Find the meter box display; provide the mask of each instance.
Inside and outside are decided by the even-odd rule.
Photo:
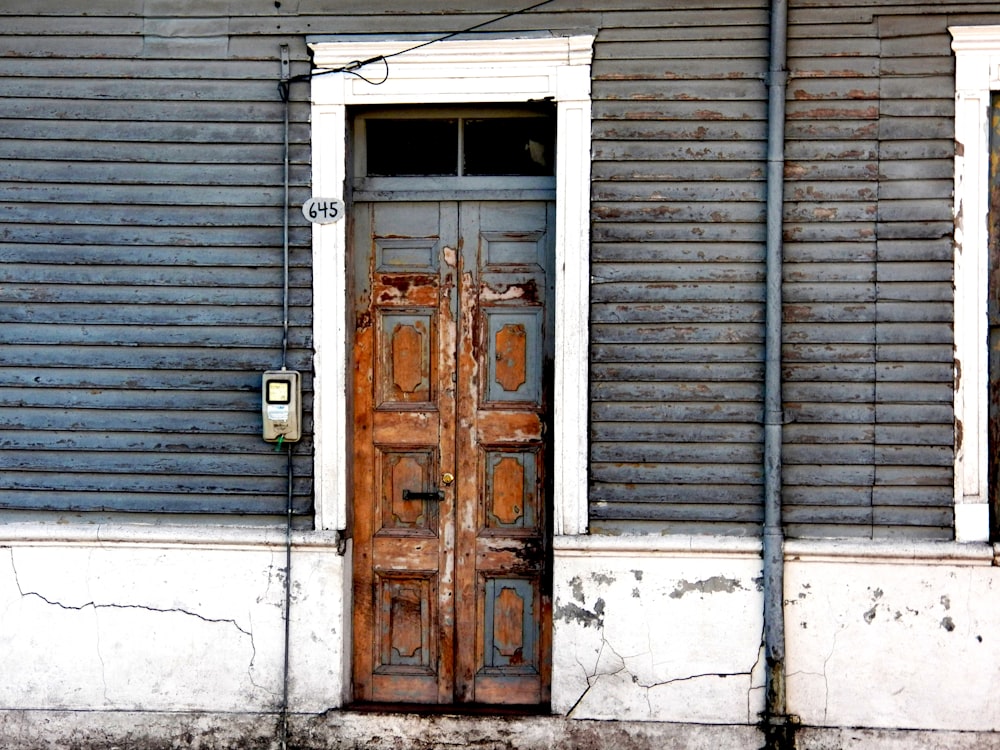
[[[268,442],[297,442],[301,437],[302,410],[301,405],[301,376],[299,372],[289,370],[265,371],[262,377],[262,405],[263,439]]]

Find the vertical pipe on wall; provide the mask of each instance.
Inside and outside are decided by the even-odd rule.
[[[280,45],[279,51],[281,68],[281,84],[279,88],[283,101],[283,183],[284,187],[283,238],[283,317],[281,369],[285,369],[287,365],[289,326],[289,212],[290,203],[289,188],[290,183],[289,116],[289,101],[290,55],[288,45]]]
[[[770,10],[770,38],[767,82],[768,94],[766,253],[764,438],[764,521],[763,529],[764,643],[766,667],[766,700],[763,723],[768,749],[793,747],[792,727],[788,726],[785,693],[785,635],[783,605],[784,560],[781,498],[782,407],[781,383],[783,211],[785,116],[785,99],[787,84],[787,0],[772,0]]]
[[[286,369],[287,363],[289,320],[289,261],[290,163],[289,127],[290,107],[288,85],[290,74],[290,54],[288,45],[281,44],[279,48],[281,71],[281,87],[283,106],[283,302],[283,323],[281,369]],[[281,750],[286,750],[288,741],[289,673],[290,638],[291,572],[291,556],[294,490],[294,478],[293,443],[287,443],[286,482],[287,495],[286,499],[284,609],[282,696],[280,710],[279,741]]]

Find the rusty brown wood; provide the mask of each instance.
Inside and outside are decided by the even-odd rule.
[[[442,256],[450,233],[454,245],[455,207],[444,204],[418,210],[370,204],[357,207],[355,223],[356,328],[353,345],[354,480],[355,557],[354,576],[354,697],[366,701],[438,703],[450,701],[453,618],[451,614],[453,537],[441,531],[452,525],[453,501],[445,491],[440,501],[431,498],[442,472],[453,463],[453,395],[449,387],[453,366],[437,350],[450,347],[454,339],[450,302],[452,270],[443,262],[437,274],[424,269],[377,274],[384,237],[405,241],[405,230],[412,225],[424,243],[429,220]],[[407,489],[427,497],[407,500],[402,495]]]
[[[476,597],[459,611],[475,620],[475,649],[459,650],[462,675],[472,683],[463,687],[466,695],[481,703],[538,703],[547,699],[550,655],[546,644],[550,627],[548,597],[544,589],[546,558],[544,480],[544,414],[549,402],[545,393],[538,402],[489,403],[486,376],[493,362],[496,381],[504,392],[516,393],[530,377],[541,377],[541,370],[530,366],[529,334],[522,324],[504,324],[494,338],[487,335],[487,314],[539,309],[551,304],[551,272],[546,269],[547,259],[540,257],[535,268],[500,271],[489,263],[487,229],[496,240],[498,231],[512,242],[543,232],[543,247],[550,247],[552,209],[538,204],[522,213],[514,207],[479,204],[463,212],[464,262],[475,274],[462,274],[473,292],[462,312],[466,329],[473,333],[459,353],[459,381],[471,377],[465,411],[459,417],[473,428],[459,436],[470,441],[459,452],[467,457],[478,490],[469,496],[459,528],[463,582],[459,593]],[[520,460],[517,451],[534,451],[535,475],[530,487]],[[483,460],[488,451],[499,451],[502,456],[489,470]]]
[[[521,266],[540,242],[547,248],[553,210],[545,204],[446,203],[360,205],[355,222],[356,319],[353,398],[354,425],[355,611],[355,697],[363,701],[438,703],[538,703],[548,698],[551,605],[546,583],[544,414],[549,401],[522,395],[532,377],[541,378],[548,368],[528,363],[531,334],[522,323],[505,323],[488,336],[488,310],[501,315],[542,310],[552,297],[544,256],[530,268],[501,271],[511,247]],[[381,271],[380,248],[405,246],[408,231],[416,241],[436,240],[435,269]],[[490,402],[489,372],[509,401]],[[500,256],[487,259],[489,241],[498,242]]]
[[[354,695],[363,700],[372,700],[373,649],[375,641],[372,614],[375,605],[372,560],[372,545],[374,530],[374,508],[372,502],[354,504],[353,531],[355,547],[353,585],[353,627],[355,644],[365,643],[367,647],[355,646],[353,660]],[[373,411],[367,405],[374,401],[374,384],[371,376],[373,359],[373,334],[370,310],[370,284],[363,284],[353,340],[353,373],[368,373],[353,379],[353,438],[354,496],[372,496],[371,473],[364,468],[374,466],[373,425]],[[364,253],[359,249],[358,255],[369,263],[373,260],[369,247],[371,212],[359,210],[355,214],[359,238],[364,237]],[[366,264],[363,278],[370,275]]]
[[[390,335],[391,340],[392,370],[394,377],[394,384],[402,393],[409,394],[415,392],[427,374],[421,366],[423,358],[422,353],[422,347],[423,343],[421,333],[412,325],[398,326]]]
[[[495,343],[497,367],[496,381],[507,391],[515,391],[526,382],[526,333],[523,326],[506,325],[497,334]]]

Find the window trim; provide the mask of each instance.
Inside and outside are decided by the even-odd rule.
[[[954,495],[956,540],[968,542],[989,540],[988,447],[988,393],[989,379],[987,342],[988,226],[988,201],[989,117],[991,92],[1000,90],[1000,26],[949,26],[956,59],[954,233],[955,438]]]
[[[318,72],[385,55],[388,77],[378,86],[352,74],[313,75],[312,84],[312,159],[314,196],[343,200],[347,175],[348,105],[485,104],[551,99],[556,104],[556,300],[554,384],[554,534],[562,535],[584,534],[587,529],[587,463],[590,186],[591,146],[590,67],[594,37],[590,35],[557,37],[541,35],[510,38],[447,39],[409,50],[428,38],[415,36],[314,37],[307,40]],[[349,360],[346,312],[347,250],[346,223],[313,224],[314,394],[315,482],[316,529],[339,530],[347,528],[347,474],[348,458],[347,371]]]

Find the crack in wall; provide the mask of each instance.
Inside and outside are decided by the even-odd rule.
[[[731,678],[746,678],[749,684],[747,694],[747,723],[750,724],[751,709],[750,704],[754,689],[753,682],[753,673],[761,661],[763,650],[763,636],[754,663],[748,671],[726,672],[710,671],[665,679],[647,683],[641,681],[638,675],[629,668],[627,660],[641,655],[624,656],[612,645],[603,634],[603,619],[596,625],[601,631],[601,644],[595,659],[593,669],[589,670],[577,656],[576,661],[584,675],[587,683],[586,688],[566,713],[567,718],[572,718],[575,712],[584,702],[589,694],[603,678],[612,677],[625,673],[630,677],[631,683],[643,690],[643,695],[650,718],[655,715],[650,695],[652,690],[674,684],[706,678],[726,679]],[[602,670],[601,665],[606,652],[610,652],[618,663],[618,668]],[[589,627],[591,622],[586,622],[584,627]]]
[[[615,654],[621,662],[620,668],[616,670],[608,672],[598,672],[601,663],[605,648],[606,647],[614,651],[602,634],[602,642],[595,661],[593,673],[589,673],[581,662],[581,666],[584,670],[588,686],[567,714],[568,717],[572,717],[573,713],[576,709],[583,701],[602,676],[612,676],[620,673],[626,669],[624,662],[618,654]]]
[[[823,670],[822,674],[824,682],[824,724],[827,721],[829,708],[829,695],[830,691],[829,687],[828,666],[830,661],[835,653],[837,638],[840,632],[844,627],[843,625],[840,630],[834,631],[830,650],[823,662]]]
[[[101,648],[101,643],[99,622],[96,609],[94,610],[95,624],[96,655],[101,667],[102,692],[105,703],[109,703],[108,687],[106,671],[106,667]],[[16,579],[16,571],[15,573],[15,581]],[[22,597],[24,596],[22,591]]]
[[[836,649],[837,638],[840,632],[844,630],[847,626],[842,625],[839,629],[834,631],[830,649],[824,659],[822,672],[815,672],[803,670],[798,670],[787,675],[788,677],[800,675],[805,675],[817,677],[822,677],[824,684],[823,715],[825,724],[828,719],[829,707],[829,698],[830,690],[829,686],[828,665],[834,654]]]
[[[102,651],[99,616],[96,609],[93,610],[95,641],[95,654],[100,665],[101,675],[102,696],[105,704],[110,703],[108,692],[107,670]],[[20,585],[13,559],[14,549],[10,549],[12,567],[17,587],[23,598],[23,592]],[[87,590],[88,597],[91,591],[89,587],[91,564],[91,555],[87,554],[87,566],[85,580],[88,583]],[[100,525],[98,525],[97,532],[98,543],[103,547],[103,543],[100,537]]]
[[[755,687],[753,683],[753,676],[755,672],[762,663],[765,657],[766,647],[766,637],[764,624],[762,622],[760,643],[756,658],[750,669],[750,682],[747,692],[747,724],[753,723],[751,719],[753,713],[751,703],[754,690],[761,690],[766,688],[766,684]],[[758,716],[763,719],[763,712],[759,712]]]
[[[248,680],[252,686],[278,698],[278,693],[255,681],[253,674],[257,651],[253,630],[243,627],[235,618],[212,618],[190,610],[179,607],[163,608],[140,604],[100,603],[92,599],[82,604],[68,604],[49,598],[37,591],[25,591],[22,586],[18,572],[13,547],[8,547],[12,572],[15,585],[22,598],[36,598],[48,605],[68,611],[82,612],[87,609],[92,609],[96,616],[99,610],[105,609],[120,610],[138,610],[161,614],[178,614],[195,618],[209,624],[231,625],[244,637],[248,638],[251,654],[247,670]],[[99,619],[95,630],[97,641],[97,657],[100,662],[105,700],[108,701],[108,688],[105,671],[105,663],[101,652]]]

